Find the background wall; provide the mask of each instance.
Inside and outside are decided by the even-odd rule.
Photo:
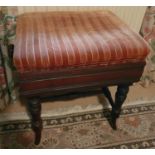
[[[21,14],[25,12],[48,11],[72,11],[89,10],[97,10],[108,9],[112,11],[116,14],[128,24],[131,28],[137,32],[139,32],[142,22],[146,9],[146,6],[104,6],[100,7],[94,6],[95,7],[90,7],[84,6],[86,7],[70,6],[72,7],[66,6],[45,6],[41,7],[37,6],[20,6],[16,9],[18,9],[18,14]]]

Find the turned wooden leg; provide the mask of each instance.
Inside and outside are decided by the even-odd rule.
[[[129,85],[118,85],[117,90],[115,96],[115,103],[113,100],[110,92],[108,88],[106,87],[103,88],[103,92],[104,94],[108,99],[112,107],[111,116],[111,121],[110,123],[113,129],[115,130],[117,129],[116,122],[118,117],[120,116],[122,104],[123,104],[127,96],[127,94],[129,90]]]
[[[114,129],[116,130],[117,129],[116,122],[118,117],[120,116],[122,104],[123,104],[127,96],[129,89],[129,85],[120,85],[117,87],[117,91],[115,95],[115,103],[113,107],[112,108],[111,116],[113,128]]]
[[[30,99],[28,102],[28,109],[30,113],[32,120],[31,119],[32,128],[35,134],[35,143],[37,146],[40,142],[41,138],[42,125],[41,112],[41,102],[40,104],[39,99]]]
[[[114,106],[114,102],[111,95],[110,90],[109,91],[108,87],[103,87],[103,89],[102,89],[104,94],[107,98],[108,99],[110,104],[111,104],[112,108]]]

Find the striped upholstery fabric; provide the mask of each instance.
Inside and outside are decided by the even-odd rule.
[[[70,67],[75,67],[95,65],[111,65],[130,62],[133,63],[139,61],[144,61],[145,58],[149,50],[147,45],[143,39],[139,35],[134,32],[125,24],[117,17],[112,13],[108,11],[97,11],[95,12],[58,12],[36,13],[30,13],[24,14],[18,17],[17,22],[16,39],[15,46],[14,59],[14,63],[18,71],[21,72],[25,71],[46,70]]]

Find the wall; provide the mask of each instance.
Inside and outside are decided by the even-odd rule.
[[[107,9],[111,10],[115,13],[128,24],[131,28],[137,32],[139,32],[143,18],[144,14],[146,10],[146,6],[108,6],[96,7],[98,6],[93,7],[89,7],[85,6],[86,7],[71,6],[73,7],[65,6],[66,7],[60,6],[45,6],[41,7],[37,6],[19,6],[18,9],[18,14],[21,14],[25,12],[48,11],[70,11],[91,10],[98,10]]]

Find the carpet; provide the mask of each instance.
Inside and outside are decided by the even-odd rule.
[[[122,111],[121,116],[118,120],[117,124],[118,128],[116,131],[112,130],[108,122],[109,118],[109,109],[99,110],[79,113],[69,114],[62,116],[47,117],[43,117],[43,121],[44,127],[42,134],[42,139],[40,145],[33,145],[34,136],[31,130],[30,122],[28,119],[24,120],[1,122],[0,125],[0,148],[11,149],[18,149],[27,148],[31,149],[36,148],[41,148],[45,149],[50,148],[56,149],[71,148],[80,148],[84,149],[89,148],[105,148],[109,149],[114,148],[133,148],[131,149],[140,148],[155,148],[155,103],[145,103],[147,104],[136,105],[132,105],[124,107]]]

